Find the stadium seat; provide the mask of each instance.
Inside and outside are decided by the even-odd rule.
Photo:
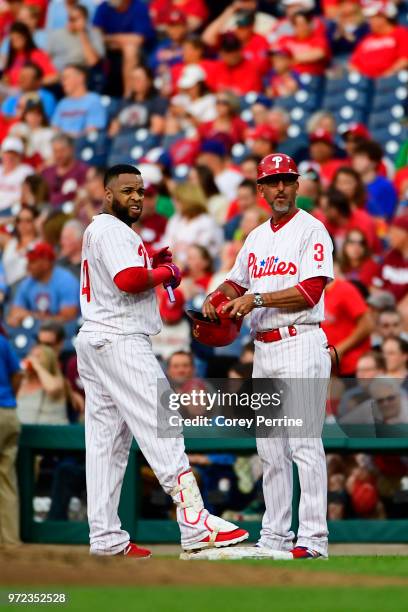
[[[109,150],[109,139],[105,131],[95,131],[89,133],[85,136],[77,139],[75,143],[76,157],[89,164],[102,167],[106,165],[106,161]]]
[[[303,88],[307,90],[308,92],[318,94],[323,90],[325,78],[324,76],[310,75],[312,74],[303,73],[299,75],[299,79],[301,83]]]
[[[231,156],[234,163],[239,164],[250,154],[250,150],[242,143],[237,143],[232,146],[231,152]]]
[[[151,149],[158,146],[159,142],[159,137],[151,134],[145,129],[141,129],[123,130],[117,134],[112,141],[108,158],[108,166],[123,163],[135,163],[147,153]]]
[[[376,92],[373,98],[372,105],[372,112],[376,112],[389,109],[396,105],[404,105],[408,99],[408,88],[403,85],[401,85],[392,91],[384,91]]]
[[[114,98],[104,94],[101,98],[101,103],[105,108],[107,112],[108,118],[108,123],[110,123],[117,114],[123,101],[118,98]]]
[[[391,76],[376,79],[375,84],[375,93],[384,92],[392,92],[402,85],[406,87],[408,83],[408,70],[403,70]]]

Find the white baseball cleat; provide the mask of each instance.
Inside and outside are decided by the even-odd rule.
[[[231,546],[242,542],[249,537],[249,533],[245,530],[234,525],[234,524],[219,517],[209,514],[205,520],[204,523],[208,530],[209,534],[199,541],[188,545],[183,545],[183,550],[188,551],[199,550],[211,548],[222,548]]]

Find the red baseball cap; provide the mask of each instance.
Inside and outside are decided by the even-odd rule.
[[[365,515],[372,513],[375,509],[378,502],[378,494],[374,485],[368,482],[356,482],[353,488],[352,495],[351,494],[353,508],[358,514]]]
[[[49,244],[45,242],[39,242],[33,246],[28,249],[26,255],[29,261],[32,261],[40,259],[47,259],[51,261],[55,261],[55,253],[53,247]]]
[[[179,25],[183,24],[183,25],[187,23],[187,19],[185,14],[181,11],[176,9],[171,11],[170,11],[166,18],[165,17],[164,22],[168,25]]]
[[[175,302],[170,302],[166,289],[160,292],[159,303],[159,308],[160,314],[162,318],[165,323],[173,324],[178,322],[182,318],[184,314],[184,308],[185,300],[182,292],[178,289],[174,289]]]
[[[317,129],[309,135],[309,138],[311,143],[318,142],[326,142],[327,144],[334,145],[334,138],[332,134],[327,130],[320,128],[318,129]]]
[[[364,124],[360,123],[350,123],[341,133],[343,140],[346,136],[351,135],[365,139],[370,139],[370,132]]]
[[[276,144],[279,140],[279,134],[277,130],[273,127],[266,124],[261,124],[253,128],[248,131],[247,136],[249,140],[256,140],[258,139],[270,141]]]
[[[408,214],[404,214],[404,215],[394,218],[391,224],[392,227],[396,227],[402,229],[407,232],[408,232]]]

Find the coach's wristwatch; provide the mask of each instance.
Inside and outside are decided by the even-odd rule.
[[[254,307],[260,307],[264,306],[264,301],[262,295],[259,293],[254,293]]]

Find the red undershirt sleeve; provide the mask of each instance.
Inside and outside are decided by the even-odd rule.
[[[241,286],[233,281],[229,280],[225,280],[224,283],[229,285],[237,292],[238,296],[240,296],[244,295],[247,291],[247,289]]]
[[[165,267],[159,267],[152,270],[148,270],[143,267],[132,267],[122,270],[116,274],[113,280],[117,287],[122,291],[129,293],[137,293],[145,291],[162,283],[168,281],[172,278],[172,273],[170,269]]]
[[[327,277],[320,276],[316,277],[309,278],[303,281],[296,285],[296,289],[303,295],[308,305],[311,307],[315,306],[319,301],[327,282]]]

